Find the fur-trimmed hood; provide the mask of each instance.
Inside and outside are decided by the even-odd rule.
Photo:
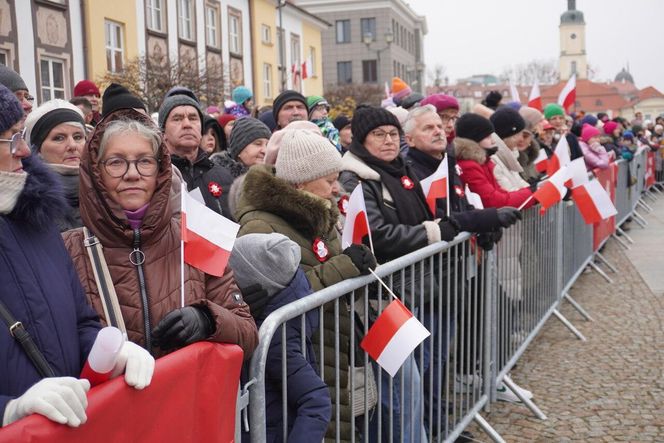
[[[37,230],[50,226],[54,226],[56,221],[64,217],[69,206],[65,198],[62,185],[56,174],[49,169],[37,156],[33,155],[22,160],[23,166],[28,175],[23,189],[18,198],[16,205],[8,217],[17,221],[24,222],[29,226]]]
[[[455,155],[457,160],[469,160],[474,161],[482,165],[487,161],[487,155],[486,150],[480,147],[478,143],[470,139],[459,137],[457,137],[454,142],[455,148]]]
[[[246,173],[249,168],[239,161],[234,160],[229,156],[227,150],[222,152],[215,153],[210,156],[210,160],[216,165],[220,166],[228,170],[234,178],[236,178]]]
[[[354,173],[362,180],[381,181],[379,173],[370,167],[361,159],[348,150],[342,157],[342,164],[341,171],[349,171]]]
[[[332,202],[305,191],[298,190],[287,182],[276,177],[274,165],[256,165],[251,167],[245,177],[235,216],[240,223],[243,216],[253,211],[264,211],[275,215],[285,220],[297,231],[308,237],[324,236],[333,229],[339,216],[338,210]]]

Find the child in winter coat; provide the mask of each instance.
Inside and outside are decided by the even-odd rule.
[[[585,123],[582,128],[581,137],[579,143],[584,156],[584,160],[587,168],[587,170],[600,169],[606,169],[609,167],[610,155],[606,150],[599,142],[600,131],[595,127]]]
[[[311,287],[303,271],[299,268],[300,258],[300,247],[284,235],[273,233],[269,234],[247,234],[236,240],[229,262],[238,285],[247,294],[260,294],[254,299],[244,299],[250,306],[258,328],[269,314],[281,307],[311,294]],[[300,316],[288,321],[286,328],[287,401],[288,409],[288,443],[323,441],[331,416],[331,401],[328,388],[319,375],[311,338],[319,323],[318,310],[314,309],[305,314],[305,328],[303,332]],[[282,387],[282,335],[280,327],[273,337],[269,347],[265,368],[266,372],[265,403],[267,442],[283,442]],[[301,347],[301,334],[306,337],[306,358]],[[259,284],[263,291],[256,291]]]

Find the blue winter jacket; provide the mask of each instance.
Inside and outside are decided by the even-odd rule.
[[[37,158],[28,158],[22,162],[28,174],[25,186],[13,211],[7,215],[0,215],[0,299],[17,320],[25,327],[57,376],[71,376],[78,377],[100,327],[96,313],[87,304],[81,285],[54,221],[61,217],[63,208],[67,208],[59,181]],[[4,323],[0,320],[0,425],[7,402],[21,395],[41,378],[32,362],[22,348],[10,334]]]
[[[331,401],[328,387],[319,376],[314,347],[311,342],[312,335],[318,329],[319,321],[318,309],[305,314],[306,358],[301,350],[301,332],[302,324],[300,316],[287,322],[286,333],[288,427],[288,442],[319,442],[323,440],[331,417]],[[270,344],[266,365],[266,412],[267,442],[283,442],[282,389],[281,377],[282,371],[282,331],[279,327]],[[273,296],[264,311],[256,321],[258,328],[270,313],[283,306],[311,294],[311,286],[303,271],[299,269],[295,275],[289,286]]]

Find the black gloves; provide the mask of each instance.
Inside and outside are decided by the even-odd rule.
[[[261,316],[269,300],[267,292],[260,284],[255,284],[241,289],[242,295],[245,302],[249,305],[252,316],[256,319]]]
[[[445,217],[439,222],[439,226],[441,234],[441,240],[450,242],[449,241],[453,240],[460,231],[458,223],[452,219]]]
[[[537,191],[538,187],[539,186],[537,186],[539,182],[533,182],[535,183],[531,183],[529,187],[531,191],[533,193]]]
[[[493,249],[494,245],[498,243],[502,237],[502,229],[498,228],[497,230],[489,232],[481,233],[477,234],[477,245],[481,247],[485,251],[490,251]]]
[[[167,314],[152,331],[152,336],[154,344],[164,350],[180,348],[195,342],[203,340],[210,336],[215,330],[214,322],[211,315],[206,307],[190,306],[176,309]]]
[[[572,193],[571,189],[567,188],[566,189],[566,193],[564,197],[563,196],[563,201],[569,201],[572,197]]]
[[[497,209],[497,216],[500,224],[504,229],[516,223],[517,221],[522,219],[522,215],[520,211],[516,208],[507,206],[509,207],[502,207]]]
[[[377,264],[375,257],[369,249],[364,245],[353,244],[345,249],[342,253],[348,256],[359,271],[361,275],[365,275],[369,274],[369,269],[375,269]]]

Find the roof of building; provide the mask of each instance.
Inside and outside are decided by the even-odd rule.
[[[564,12],[561,16],[561,24],[585,24],[583,12],[576,10],[569,10]]]
[[[634,84],[634,80],[632,74],[624,68],[616,75],[615,80],[615,82],[628,82]]]

